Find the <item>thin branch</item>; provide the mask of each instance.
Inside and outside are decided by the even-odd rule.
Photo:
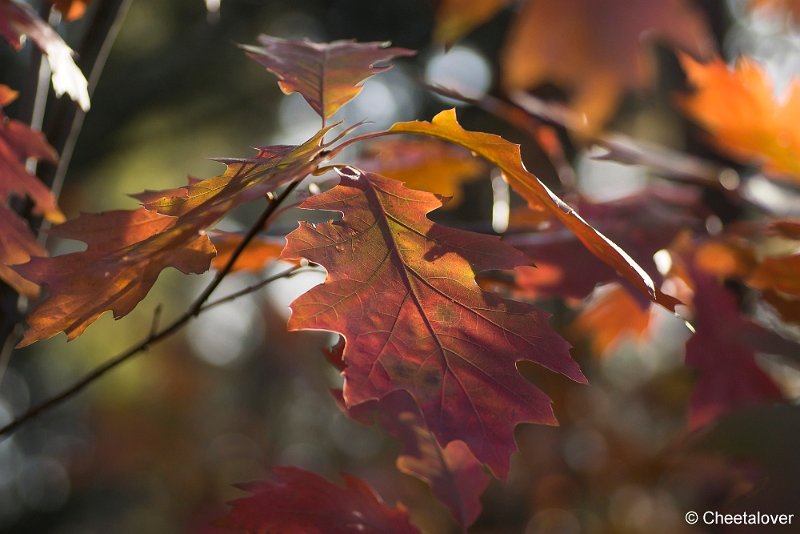
[[[73,102],[66,98],[57,101],[48,115],[46,124],[42,124],[42,115],[49,92],[50,78],[49,68],[38,47],[32,46],[30,71],[31,79],[22,95],[18,119],[28,122],[36,129],[44,128],[48,140],[60,154],[58,166],[40,165],[38,171],[39,176],[58,198],[85,115]],[[99,4],[78,48],[79,62],[84,73],[88,72],[89,92],[91,96],[103,70],[104,65],[128,8],[133,0],[107,0]],[[15,346],[19,339],[21,330],[18,325],[25,314],[20,310],[26,306],[14,290],[0,282],[0,379]],[[30,204],[20,202],[16,210],[28,220],[34,232],[39,231],[39,239],[42,244],[45,238],[40,229],[47,228],[47,222],[30,213]],[[50,11],[50,4],[44,1],[39,14],[46,20]],[[33,172],[37,170],[35,162],[29,161],[29,171]]]
[[[206,303],[209,297],[231,271],[233,266],[246,247],[270,220],[281,204],[291,193],[302,180],[298,179],[290,184],[283,192],[270,202],[239,244],[225,265],[186,311],[162,330],[150,334],[147,338],[97,367],[76,382],[59,393],[36,405],[0,429],[0,437],[9,435],[31,420],[68,400],[92,383],[135,355],[148,350],[151,346],[175,333],[203,311],[225,300],[232,300],[230,295],[208,305]],[[268,279],[270,282],[279,279],[277,275]],[[288,269],[283,276],[290,276]]]
[[[87,77],[89,95],[92,96],[105,66],[108,56],[115,41],[132,0],[107,0],[98,5],[91,23],[87,29],[77,49],[80,67]],[[51,167],[41,174],[42,179],[50,188],[58,199],[75,146],[83,125],[86,113],[68,99],[63,99],[57,102],[45,126],[45,133],[49,141],[60,154],[59,162],[55,168]]]
[[[200,314],[219,305],[232,301],[240,297],[251,293],[279,279],[290,278],[298,274],[306,272],[314,272],[321,273],[325,271],[314,267],[304,266],[292,266],[291,268],[281,271],[254,284],[232,293],[226,296],[205,304],[200,309]]]

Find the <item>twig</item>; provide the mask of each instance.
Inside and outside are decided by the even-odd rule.
[[[160,302],[156,307],[154,311],[149,334],[152,336],[156,334],[160,325],[160,322],[163,309],[163,306]]]
[[[312,267],[294,266],[285,270],[281,271],[254,284],[211,302],[204,304],[200,309],[200,314],[219,305],[232,301],[240,297],[251,293],[279,279],[286,278],[290,278],[298,274],[306,272],[325,272],[320,269]]]
[[[283,202],[302,180],[298,179],[290,184],[281,194],[271,201],[234,251],[225,265],[186,311],[162,330],[150,334],[147,338],[97,367],[76,382],[59,393],[34,406],[0,429],[0,438],[9,435],[31,420],[68,400],[108,372],[135,355],[147,350],[156,343],[174,334],[204,310],[225,300],[232,300],[231,295],[222,298],[206,306],[206,301],[230,271],[247,245],[262,229]],[[268,280],[273,281],[279,279],[277,275]],[[289,276],[290,269],[282,274]]]
[[[100,3],[78,49],[79,61],[83,71],[89,72],[89,94],[93,93],[125,14],[132,0],[108,0]],[[58,198],[85,115],[71,100],[64,98],[55,103],[44,128],[48,140],[61,155],[57,167],[42,165],[38,170],[39,176]],[[42,113],[49,91],[49,70],[37,46],[31,48],[31,79],[22,95],[21,110],[17,118],[29,123],[36,129],[42,128]],[[0,379],[20,335],[19,323],[24,315],[19,308],[24,307],[15,291],[0,281]],[[34,232],[47,227],[47,222],[30,213],[30,203],[17,206],[18,210],[29,222]],[[42,4],[40,15],[46,20],[50,11],[50,4],[46,2]],[[45,240],[41,231],[38,236],[41,243]],[[37,168],[31,164],[29,171],[33,172]]]
[[[89,96],[92,97],[112,47],[132,0],[106,0],[98,5],[91,24],[86,31],[77,50],[80,67],[87,76]],[[57,199],[58,198],[76,144],[83,125],[86,113],[72,102],[63,98],[56,105],[45,126],[44,131],[49,141],[60,154],[59,161],[56,167],[46,169],[41,175],[42,180],[50,187]]]

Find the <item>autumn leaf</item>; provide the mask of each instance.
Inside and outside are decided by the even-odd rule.
[[[383,429],[400,442],[402,448],[396,464],[399,471],[422,480],[430,485],[433,495],[448,508],[453,517],[465,529],[476,520],[481,511],[480,496],[489,484],[490,479],[463,441],[452,441],[443,449],[428,428],[412,398],[404,391],[393,392],[379,401],[363,403],[348,410],[344,405],[341,390],[333,392],[346,413],[360,422],[368,425],[374,417]]]
[[[624,89],[644,89],[653,79],[655,64],[642,41],[662,40],[700,58],[708,57],[715,48],[703,16],[687,0],[607,0],[601,3],[594,0],[568,0],[556,2],[548,0],[527,0],[508,35],[502,58],[503,84],[508,90],[530,89],[550,81],[570,92],[572,108],[584,116],[585,126],[589,131],[597,131],[612,114]]]
[[[338,109],[358,95],[362,89],[361,83],[375,74],[388,70],[392,66],[375,66],[376,63],[387,61],[395,57],[415,55],[414,51],[401,48],[390,48],[387,42],[358,43],[351,40],[342,40],[329,43],[316,43],[306,40],[288,40],[261,34],[258,39],[260,46],[242,45],[247,55],[265,67],[279,78],[279,85],[284,94],[299,93],[324,120],[335,114]]]
[[[735,409],[760,403],[783,400],[784,396],[777,384],[756,364],[755,355],[761,338],[768,339],[774,335],[740,315],[735,297],[716,281],[714,277],[695,268],[691,270],[694,289],[693,305],[697,332],[686,342],[686,365],[699,373],[690,401],[689,427],[694,429],[707,425],[721,415]]]
[[[435,40],[449,46],[478,26],[490,19],[508,4],[510,0],[438,0],[436,9],[434,35]]]
[[[593,296],[569,327],[571,332],[580,336],[589,336],[594,354],[601,357],[607,354],[610,349],[616,346],[626,338],[639,340],[645,336],[650,326],[651,314],[649,308],[642,308],[638,302],[622,287],[617,285],[602,288],[599,294]]]
[[[748,285],[763,290],[771,290],[796,297],[800,297],[800,254],[793,254],[784,256],[764,258],[755,269],[747,281]]]
[[[686,56],[681,56],[681,62],[694,91],[690,94],[681,96],[679,103],[686,113],[710,133],[712,141],[724,152],[741,161],[763,165],[765,171],[775,178],[800,183],[800,137],[796,124],[800,119],[800,81],[794,80],[783,100],[776,99],[771,82],[761,66],[749,58],[740,58],[732,69],[718,58],[704,65]]]
[[[217,526],[252,533],[311,534],[410,534],[420,532],[409,523],[407,512],[400,506],[388,507],[366,482],[348,475],[343,475],[345,487],[340,487],[313,473],[293,467],[277,467],[272,470],[274,480],[245,484],[239,486],[252,495],[230,502],[231,509],[227,516],[217,522]]]
[[[239,256],[229,272],[235,272],[239,271],[260,272],[268,264],[279,257],[285,243],[282,238],[272,238],[265,236],[255,236]],[[211,267],[218,270],[226,266],[232,255],[244,238],[244,234],[233,232],[223,232],[218,230],[211,234],[211,240],[218,253],[211,262]]]
[[[654,254],[669,245],[680,231],[698,223],[702,218],[695,213],[696,199],[693,195],[679,195],[653,188],[640,193],[602,203],[595,203],[583,198],[576,199],[578,208],[592,226],[601,231],[621,247],[657,282],[662,281],[653,259]],[[619,280],[614,270],[588,251],[575,235],[551,225],[538,231],[509,233],[505,238],[506,242],[529,255],[537,266],[523,266],[516,269],[516,291],[527,298],[555,297],[583,299],[598,285]],[[632,229],[630,222],[634,220],[638,222]]]
[[[88,250],[49,258],[34,258],[28,263],[14,267],[22,276],[46,287],[50,295],[25,319],[29,327],[18,346],[22,347],[64,331],[69,339],[77,337],[106,310],[112,310],[117,319],[129,313],[146,295],[163,269],[173,267],[187,274],[205,272],[215,251],[207,236],[199,234],[195,228],[177,226],[178,218],[161,215],[141,208],[134,211],[119,210],[98,214],[84,214],[52,229],[50,233],[58,237],[85,241],[88,245]]]
[[[285,184],[302,178],[316,169],[327,147],[322,138],[330,128],[325,128],[303,144],[295,147],[281,146],[260,148],[256,159],[228,159],[226,171],[221,175],[204,180],[191,180],[188,186],[164,191],[150,191],[137,195],[144,207],[134,211],[118,211],[94,215],[85,214],[51,230],[55,236],[85,241],[90,245],[86,251],[49,258],[34,258],[30,263],[14,267],[24,277],[47,287],[49,295],[27,317],[29,328],[18,346],[24,346],[64,331],[69,339],[77,337],[106,310],[112,310],[116,319],[126,315],[144,298],[163,269],[172,266],[185,273],[202,273],[208,269],[215,250],[205,231],[230,210],[244,203],[255,200]]]
[[[22,277],[10,266],[28,262],[32,256],[45,256],[47,251],[38,243],[24,221],[5,206],[0,206],[0,226],[3,230],[0,234],[0,279],[13,288],[16,292],[32,298],[38,296],[38,286]]]
[[[519,145],[513,144],[494,134],[464,130],[457,122],[455,109],[440,112],[431,122],[416,121],[395,124],[389,131],[400,133],[412,133],[436,137],[465,147],[500,168],[509,184],[535,209],[539,207],[546,209],[581,241],[588,250],[611,267],[637,289],[654,301],[668,309],[673,310],[678,301],[656,288],[650,276],[623,250],[601,233],[596,230],[525,168],[522,162]]]
[[[65,93],[85,111],[89,111],[90,105],[87,80],[73,60],[74,52],[64,41],[55,30],[39,17],[32,7],[18,0],[0,0],[0,33],[12,47],[17,50],[21,48],[24,36],[29,37],[44,54],[50,64],[52,84],[57,96],[61,96]]]
[[[569,357],[568,345],[547,326],[547,315],[526,304],[511,301],[479,289],[474,275],[486,269],[510,269],[529,261],[524,255],[493,237],[444,227],[431,221],[424,215],[442,204],[433,194],[408,189],[395,180],[347,167],[340,170],[341,183],[331,190],[306,200],[300,208],[342,212],[343,221],[314,225],[303,223],[289,235],[282,258],[293,260],[304,258],[323,265],[329,273],[325,284],[317,286],[293,302],[289,329],[331,330],[345,336],[344,398],[348,407],[383,398],[391,392],[404,389],[412,395],[430,429],[444,447],[453,440],[463,440],[477,458],[500,476],[505,476],[514,447],[513,428],[521,422],[556,423],[548,397],[517,373],[516,363],[521,360],[529,360],[581,383],[586,381],[575,362]]]
[[[451,207],[457,205],[460,200],[463,182],[477,178],[484,169],[482,161],[472,156],[462,148],[431,139],[386,139],[371,143],[367,146],[359,167],[400,181],[410,188],[438,194],[453,199],[445,205]]]
[[[55,198],[51,191],[25,168],[24,162],[29,158],[55,163],[58,158],[56,151],[49,145],[41,133],[32,129],[23,122],[9,118],[0,109],[0,205],[4,205],[11,195],[30,198],[33,204],[33,212],[38,215],[42,215],[52,222],[63,222],[63,215],[57,207]],[[6,106],[15,100],[17,93],[5,85],[0,84],[0,106]]]
[[[187,186],[161,191],[147,191],[132,196],[140,201],[145,208],[162,214],[195,220],[205,226],[217,220],[232,209],[242,204],[261,198],[282,186],[313,171],[317,164],[317,159],[328,145],[322,139],[332,127],[322,129],[309,140],[298,146],[282,145],[261,147],[254,158],[216,158],[227,166],[224,174],[203,180],[190,178]]]
[[[19,293],[34,298],[38,293],[38,287],[21,276],[9,266],[26,262],[33,256],[43,256],[47,254],[24,221],[10,209],[8,203],[13,196],[31,199],[33,214],[41,215],[54,222],[63,222],[63,216],[57,206],[55,197],[49,189],[26,169],[25,162],[28,158],[53,162],[57,160],[57,153],[47,142],[41,133],[33,130],[22,122],[9,118],[0,109],[0,226],[3,230],[0,240],[0,279],[8,284]],[[0,84],[0,107],[6,106],[15,100],[17,93],[5,85]]]

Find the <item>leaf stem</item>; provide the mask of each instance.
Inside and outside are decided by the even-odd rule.
[[[171,336],[205,310],[244,295],[278,279],[293,276],[301,267],[293,267],[268,278],[259,283],[207,304],[209,297],[231,271],[235,263],[246,247],[270,220],[276,212],[281,203],[286,199],[303,179],[298,179],[288,185],[282,193],[270,202],[231,255],[225,265],[185,312],[163,329],[149,334],[147,338],[95,368],[80,379],[59,393],[43,401],[0,428],[0,438],[8,436],[33,419],[65,402],[111,370],[136,355],[147,350],[153,345]]]

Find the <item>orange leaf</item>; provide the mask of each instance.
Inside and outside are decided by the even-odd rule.
[[[0,280],[4,281],[18,293],[34,298],[38,296],[39,288],[33,283],[27,280],[9,266],[28,262],[32,256],[45,256],[47,251],[38,243],[25,222],[5,206],[0,206],[0,244]]]
[[[496,237],[447,228],[432,222],[424,215],[442,205],[433,194],[408,189],[395,180],[345,167],[338,187],[306,200],[300,208],[342,212],[343,220],[315,225],[304,223],[289,235],[282,257],[293,261],[304,257],[328,269],[328,279],[293,302],[289,329],[332,330],[345,336],[344,398],[348,408],[385,397],[394,391],[405,390],[412,395],[431,431],[443,447],[454,440],[464,441],[477,459],[501,477],[507,474],[510,454],[515,449],[513,430],[521,422],[556,423],[548,397],[517,372],[517,361],[528,360],[579,382],[586,382],[578,366],[570,357],[567,344],[547,325],[547,315],[531,306],[482,291],[474,279],[478,272],[490,269],[511,269],[528,261],[524,254],[506,245]]]
[[[457,121],[454,109],[441,112],[430,122],[416,121],[396,124],[388,131],[402,133],[412,133],[440,138],[465,147],[500,168],[512,188],[528,201],[532,208],[543,207],[577,236],[586,248],[655,302],[673,311],[678,301],[657,289],[649,275],[626,253],[606,237],[591,226],[524,167],[521,158],[519,145],[513,144],[497,135],[464,130]]]
[[[750,277],[747,281],[748,285],[763,290],[771,290],[797,297],[800,297],[800,254],[790,255],[764,259],[755,269]]]
[[[38,295],[38,287],[21,276],[9,266],[26,262],[33,256],[44,256],[46,253],[24,221],[8,208],[8,203],[11,197],[30,198],[34,214],[41,215],[54,222],[63,222],[63,216],[57,206],[55,196],[38,178],[28,172],[24,163],[29,158],[54,162],[58,159],[56,152],[47,142],[41,133],[33,130],[22,122],[9,118],[0,109],[0,226],[3,230],[0,240],[0,280],[6,282],[19,293],[32,298]],[[0,107],[8,105],[16,99],[17,92],[0,83]]]
[[[112,310],[116,319],[129,313],[146,295],[163,269],[173,267],[187,274],[205,272],[215,251],[207,237],[198,233],[197,229],[178,225],[178,218],[161,215],[141,208],[134,211],[114,211],[97,214],[84,214],[52,229],[51,234],[64,238],[81,240],[88,244],[88,250],[49,258],[34,258],[28,263],[15,267],[26,278],[47,287],[49,294],[26,319],[29,328],[18,346],[22,347],[64,331],[69,339],[77,337],[106,310]]]
[[[19,346],[24,346],[64,331],[69,339],[77,337],[106,310],[112,310],[116,319],[126,315],[144,298],[163,269],[172,266],[185,273],[202,273],[208,269],[215,250],[205,231],[229,211],[243,203],[262,198],[267,193],[289,182],[300,179],[315,170],[325,151],[322,139],[329,128],[323,130],[302,145],[296,147],[282,146],[261,148],[256,158],[229,160],[224,174],[204,180],[191,180],[188,186],[165,191],[150,191],[137,196],[145,207],[134,211],[118,211],[93,215],[86,214],[53,229],[53,235],[88,242],[87,251],[50,258],[38,258],[15,268],[21,275],[48,287],[49,295],[27,317],[29,328]]]
[[[795,80],[790,87],[787,95],[781,103],[775,98],[771,83],[762,67],[749,58],[740,58],[733,69],[729,68],[718,58],[706,64],[699,63],[686,56],[681,56],[681,63],[695,92],[680,97],[681,108],[712,135],[712,140],[721,150],[741,161],[763,165],[765,171],[777,178],[800,183],[800,131],[797,126],[800,116],[800,81]]]
[[[263,236],[257,236],[249,242],[232,267],[231,272],[242,271],[259,272],[269,263],[279,257],[284,245],[284,240],[271,238]],[[218,270],[223,268],[227,264],[235,250],[241,242],[244,236],[243,234],[228,232],[215,231],[210,237],[218,253],[211,262],[211,267]]]
[[[618,285],[606,288],[599,294],[593,297],[570,326],[571,331],[583,336],[591,336],[593,349],[596,356],[602,356],[625,337],[641,338],[645,335],[649,327],[651,314],[649,308],[643,309],[640,305],[625,289]]]
[[[454,207],[460,200],[462,183],[468,180],[477,178],[484,168],[482,161],[471,156],[467,150],[431,139],[387,139],[368,144],[365,160],[360,163],[361,168],[401,181],[410,188],[438,194],[452,199],[445,207]]]
[[[700,13],[685,0],[559,0],[527,0],[510,32],[502,58],[504,85],[510,89],[530,89],[550,81],[570,91],[573,109],[585,116],[589,130],[597,130],[610,117],[623,90],[648,86],[653,77],[654,63],[643,43],[644,37],[664,40],[699,57],[706,57],[715,49],[707,25]]]

